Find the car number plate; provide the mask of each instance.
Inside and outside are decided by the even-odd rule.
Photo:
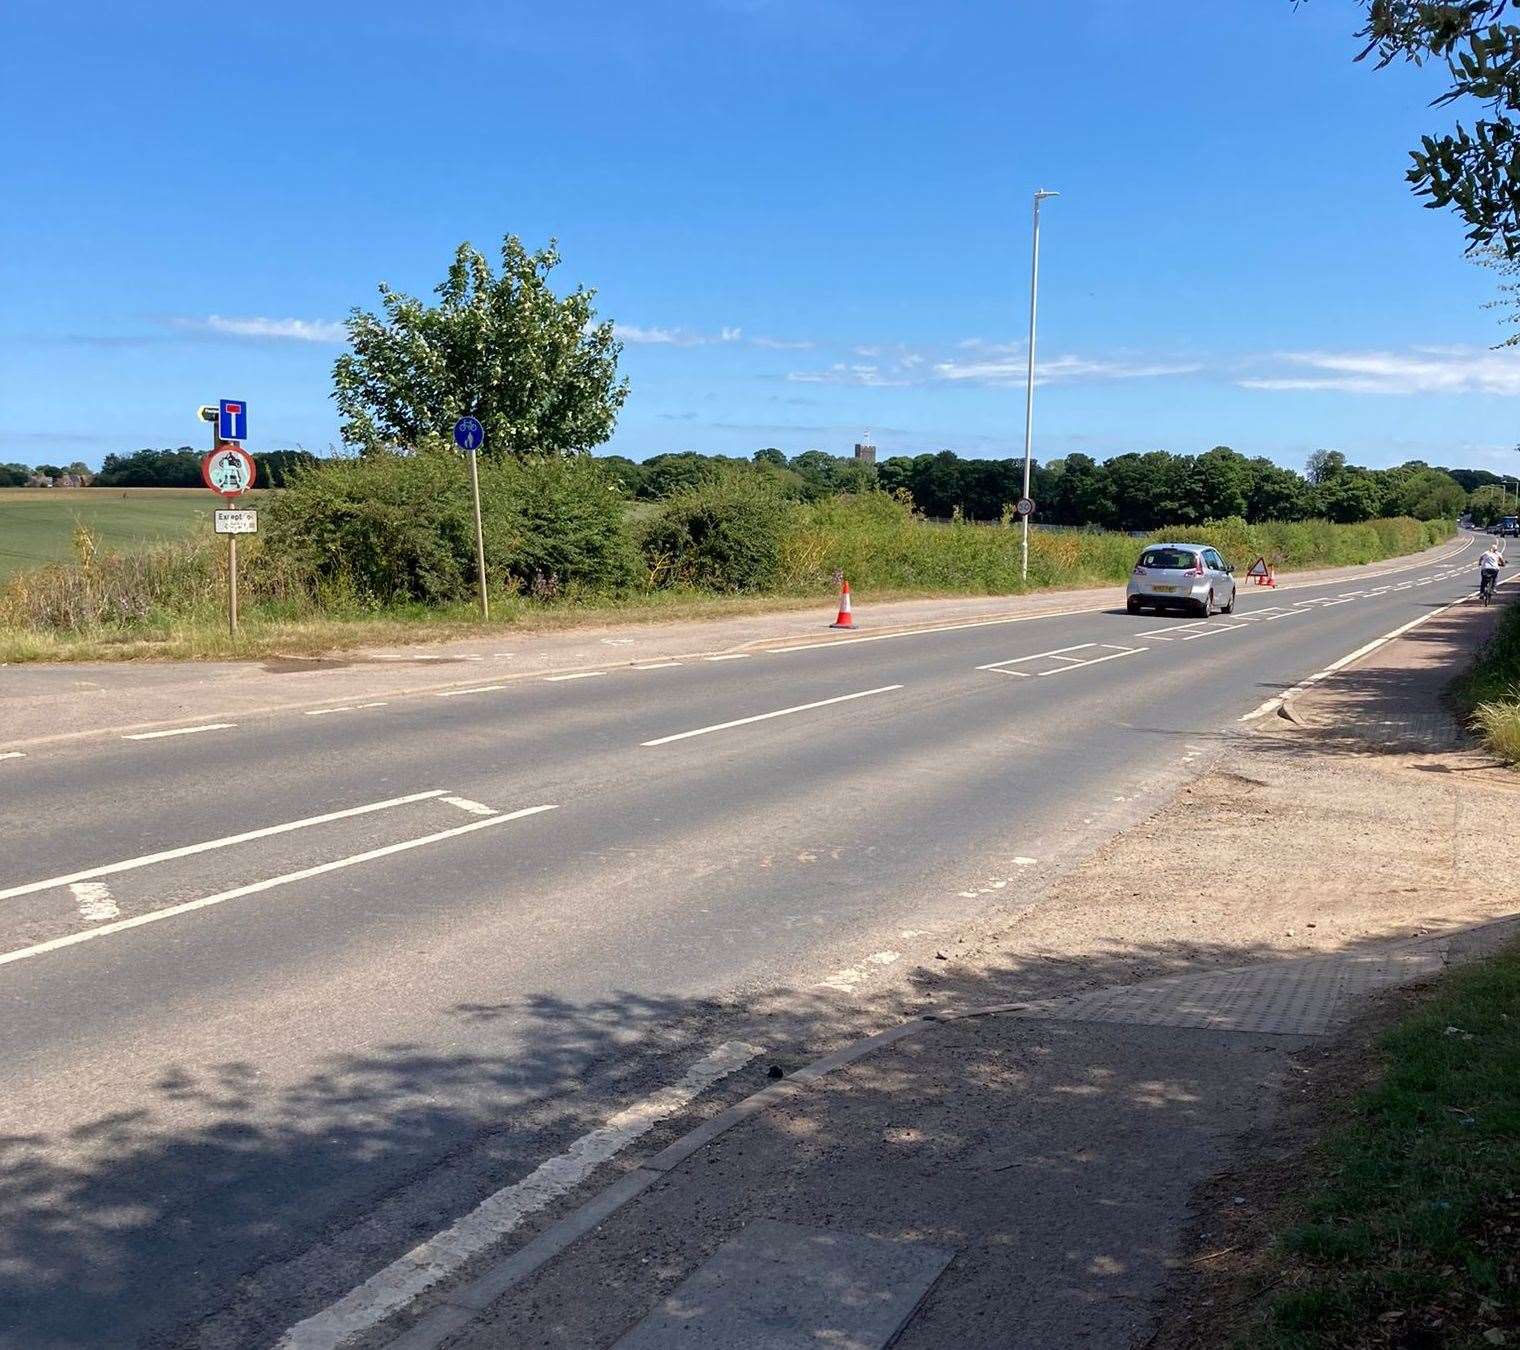
[[[1162,584],[1156,584],[1152,586],[1152,591],[1163,593],[1170,593],[1175,592],[1177,588],[1175,586]]]

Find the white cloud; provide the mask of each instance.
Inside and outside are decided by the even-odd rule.
[[[818,371],[796,371],[788,373],[787,380],[793,382],[850,385],[869,387],[898,387],[910,382],[906,379],[883,372],[879,366],[872,364],[854,364],[836,363],[826,369]]]
[[[738,326],[724,326],[715,334],[696,332],[684,329],[614,323],[614,335],[624,342],[636,345],[659,345],[683,347],[744,343],[757,348],[784,350],[811,348],[815,343],[807,340],[794,340],[763,336],[745,337],[743,329]]]
[[[225,336],[261,340],[295,341],[319,343],[341,343],[347,339],[346,327],[339,322],[290,318],[280,319],[261,317],[236,318],[213,314],[205,317],[175,320],[176,326],[219,334]]]
[[[1270,391],[1325,391],[1378,395],[1400,395],[1430,393],[1461,393],[1506,396],[1520,395],[1520,351],[1448,347],[1422,347],[1403,352],[1376,351],[1356,352],[1284,352],[1275,359],[1287,370],[1242,378],[1238,382],[1242,387]]]
[[[1204,368],[1198,363],[1096,359],[1067,355],[1036,362],[1036,384],[1137,379],[1192,374]],[[940,361],[933,366],[933,374],[940,380],[996,385],[1018,384],[1027,380],[1027,359],[1006,357],[998,359]]]

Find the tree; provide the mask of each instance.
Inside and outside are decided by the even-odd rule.
[[[1309,482],[1317,486],[1323,485],[1346,470],[1346,459],[1344,453],[1322,449],[1311,453],[1306,464],[1306,475]]]
[[[751,459],[757,464],[769,464],[778,468],[785,468],[787,464],[787,457],[783,451],[774,447],[768,447],[755,451]]]
[[[582,454],[610,437],[629,387],[616,373],[621,348],[609,321],[593,324],[592,292],[580,287],[561,299],[550,290],[547,277],[560,260],[555,242],[530,255],[515,235],[507,235],[502,245],[500,274],[494,275],[486,258],[467,243],[460,245],[433,307],[381,283],[383,317],[355,308],[346,322],[351,350],[338,358],[333,369],[334,398],[344,419],[341,432],[344,442],[368,453],[448,444],[452,423],[469,413],[485,425],[485,455]]]
[[[1450,134],[1423,136],[1406,177],[1416,195],[1432,210],[1451,206],[1466,224],[1470,248],[1495,247],[1504,258],[1520,258],[1520,130],[1515,123],[1520,107],[1520,25],[1500,22],[1516,8],[1512,0],[1363,0],[1369,19],[1357,35],[1367,41],[1357,60],[1376,54],[1378,69],[1397,62],[1443,64],[1450,84],[1432,106],[1444,106],[1469,98],[1485,112],[1468,130],[1459,123]]]
[[[0,487],[12,487],[25,486],[33,471],[27,467],[18,463],[0,464]]]
[[[54,479],[61,477],[65,471],[60,466],[52,465],[37,465],[35,472],[39,475]]]
[[[1468,498],[1467,509],[1477,524],[1486,526],[1505,514],[1513,495],[1500,486],[1490,485],[1480,487],[1473,491]]]
[[[1246,490],[1250,481],[1245,458],[1228,447],[1218,446],[1197,457],[1193,463],[1189,477],[1190,496],[1200,520],[1220,520],[1230,517],[1244,517],[1247,504]]]
[[[1343,470],[1321,486],[1320,493],[1325,515],[1332,521],[1338,523],[1355,523],[1376,517],[1379,511],[1380,495],[1377,481],[1363,470]]]

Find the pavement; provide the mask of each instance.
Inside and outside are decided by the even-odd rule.
[[[1437,621],[1473,589],[1473,542],[1462,538],[1441,553],[1276,592],[1243,591],[1238,614],[1198,621],[1086,608],[1006,615],[958,610],[957,621],[831,635],[808,629],[738,651],[725,632],[664,660],[634,659],[563,669],[416,686],[343,685],[348,702],[310,706],[315,683],[283,702],[261,702],[282,675],[103,666],[89,700],[58,696],[79,671],[5,670],[0,803],[0,1007],[9,1037],[0,1083],[0,1347],[380,1344],[507,1251],[538,1240],[622,1173],[784,1073],[940,1005],[925,975],[970,926],[1037,905],[1063,872],[1186,788],[1286,690],[1415,620]],[[1194,1027],[1198,1063],[1167,1069],[1164,1045],[1112,1047],[1113,1064],[1143,1053],[1160,1081],[1213,1083],[1241,1033]],[[1052,1019],[1002,1018],[1011,1047],[986,1063],[991,1082],[1057,1062]],[[1178,1108],[1179,1146],[1205,1168],[1235,1120],[1190,1128]],[[603,1329],[621,1335],[654,1310],[649,1288],[607,1308]],[[809,1234],[769,1229],[755,1239],[779,1262],[815,1245]],[[1083,1099],[1059,1076],[1027,1079],[1036,1093]],[[891,1237],[852,1214],[841,1230],[861,1239]],[[246,707],[221,698],[238,676],[256,686]],[[1049,1168],[1083,1171],[1050,1137]],[[822,1210],[777,1220],[816,1229]]]

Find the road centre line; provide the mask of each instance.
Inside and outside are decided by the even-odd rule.
[[[27,959],[94,939],[224,903],[231,900],[311,878],[513,820],[557,809],[557,803],[533,807],[476,821],[469,824],[389,845],[266,880],[249,884],[193,901],[146,913],[24,948],[0,954],[0,965]]]
[[[447,796],[442,799],[444,803],[451,805],[476,815],[485,816],[496,815],[496,809],[476,801],[458,796]]]
[[[0,891],[1,901],[72,883],[114,874],[242,843],[443,796],[448,789],[434,789],[306,818],[158,852],[21,885]]]
[[[903,688],[899,683],[808,703],[670,735],[641,743],[642,747],[655,747],[707,734],[858,699]]]
[[[5,760],[9,759],[22,758],[26,757],[25,752],[13,751],[8,752],[0,752],[0,760]]]
[[[701,659],[710,662],[726,661],[740,659],[748,659],[749,653],[741,652],[736,653],[725,653],[706,656]]]
[[[505,689],[506,685],[493,685],[451,690],[436,691],[434,697],[444,698],[498,691]]]
[[[188,727],[124,735],[121,739],[139,741],[186,735],[223,729],[234,729],[237,724],[221,723],[211,723]]]
[[[680,667],[683,663],[679,661],[671,661],[667,662],[634,665],[632,669],[641,670],[650,670]]]
[[[723,1043],[692,1065],[679,1080],[613,1114],[605,1123],[575,1140],[565,1151],[546,1160],[525,1177],[493,1193],[456,1222],[385,1267],[335,1303],[289,1329],[276,1344],[275,1350],[333,1350],[362,1336],[519,1227],[526,1218],[584,1181],[592,1172],[649,1131],[656,1123],[681,1111],[708,1087],[748,1064],[761,1050],[740,1040]]]
[[[558,682],[588,678],[604,675],[605,671],[598,670],[596,671],[585,671],[546,676],[542,677],[546,682]]]

